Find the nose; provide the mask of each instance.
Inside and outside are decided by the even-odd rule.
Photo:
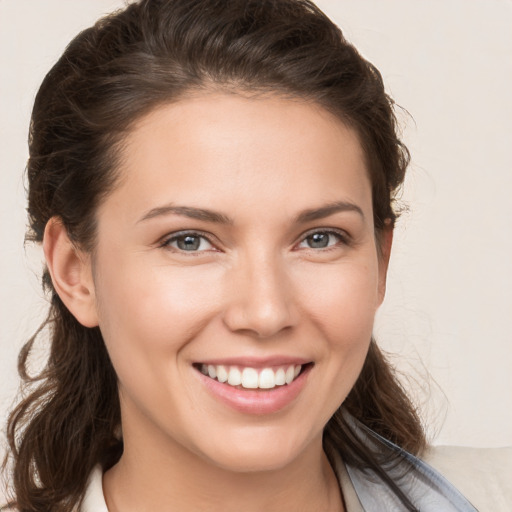
[[[246,258],[234,269],[230,271],[227,306],[224,311],[224,323],[231,331],[246,334],[258,338],[268,338],[293,327],[298,323],[299,315],[290,280],[283,265],[271,257]]]

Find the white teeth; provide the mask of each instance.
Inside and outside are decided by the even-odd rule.
[[[228,375],[228,381],[226,382],[232,386],[236,386],[241,384],[242,383],[242,379],[241,372],[235,367],[230,367]]]
[[[258,374],[256,370],[252,368],[244,368],[242,375],[242,381],[241,383],[244,388],[254,389],[258,388]]]
[[[285,370],[283,368],[279,368],[275,374],[275,385],[284,385],[286,382],[285,374]]]
[[[285,378],[286,384],[290,384],[294,379],[294,375],[295,369],[293,365],[292,365],[288,367],[286,371]]]
[[[259,376],[259,387],[263,389],[270,389],[275,387],[275,375],[273,370],[269,368],[264,368],[261,372]]]
[[[232,386],[241,386],[247,389],[270,389],[292,383],[297,378],[301,371],[303,365],[292,365],[281,367],[274,369],[269,367],[258,370],[250,367],[240,368],[236,366],[227,367],[223,365],[202,364],[199,369],[205,375],[222,383],[226,383]]]
[[[226,369],[223,365],[219,365],[216,370],[217,374],[217,378],[219,382],[223,383],[227,381],[228,379],[228,373]]]

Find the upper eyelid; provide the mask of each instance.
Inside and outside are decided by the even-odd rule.
[[[307,237],[310,234],[319,232],[324,233],[333,233],[348,237],[349,235],[347,231],[343,229],[339,228],[329,227],[320,227],[316,228],[313,228],[308,230],[299,236],[303,237]]]
[[[336,234],[342,238],[347,240],[351,238],[351,235],[345,230],[340,228],[326,227],[321,227],[317,228],[313,228],[301,234],[298,240],[301,241],[313,234],[318,233]]]

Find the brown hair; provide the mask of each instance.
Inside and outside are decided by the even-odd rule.
[[[403,178],[410,156],[398,137],[392,101],[385,92],[380,73],[345,40],[340,30],[309,0],[141,0],[101,20],[77,36],[45,78],[36,97],[30,129],[28,166],[30,239],[40,243],[49,218],[59,217],[73,242],[87,251],[94,250],[96,208],[116,183],[116,170],[123,139],[135,121],[160,104],[176,101],[190,91],[214,88],[283,94],[314,102],[333,113],[358,133],[365,152],[372,185],[375,230],[378,236],[386,222],[394,224],[393,197]],[[70,511],[81,501],[91,469],[98,463],[105,469],[115,464],[122,452],[122,441],[115,435],[121,419],[116,376],[98,328],[85,328],[72,316],[56,294],[46,268],[42,282],[51,295],[51,306],[45,327],[49,329],[51,344],[47,366],[35,377],[28,376],[26,366],[37,332],[21,351],[18,369],[29,393],[10,414],[8,432],[16,507],[21,511],[37,510]],[[343,407],[364,424],[409,451],[417,454],[426,442],[416,411],[373,340],[361,374]],[[324,436],[335,443],[343,459],[359,465],[371,464],[372,455],[365,446],[354,444],[349,428],[339,410],[327,424]]]

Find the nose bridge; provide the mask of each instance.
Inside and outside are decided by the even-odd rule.
[[[224,317],[226,325],[233,331],[247,331],[260,338],[269,337],[288,327],[295,325],[298,317],[290,288],[291,286],[284,262],[280,256],[267,249],[255,252],[249,251],[240,256],[235,267],[231,271],[230,295]]]

